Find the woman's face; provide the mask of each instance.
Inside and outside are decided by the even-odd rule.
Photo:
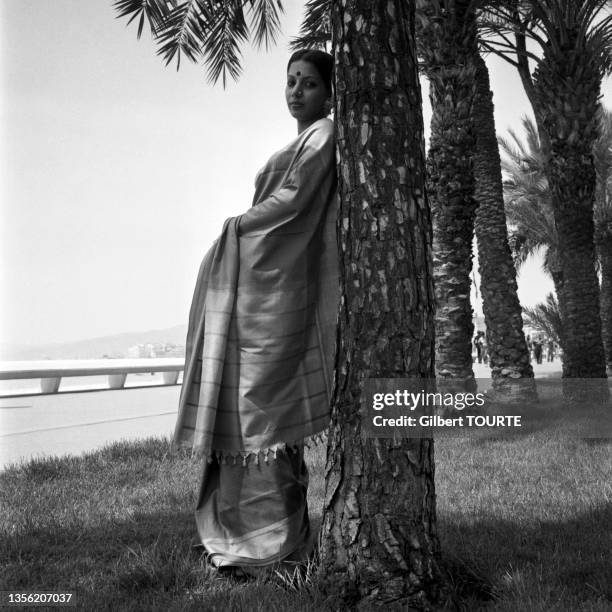
[[[330,96],[316,67],[311,63],[302,60],[298,60],[290,64],[287,75],[287,83],[285,91],[286,99],[290,114],[298,121],[298,130],[301,131],[319,119],[324,117],[329,113],[325,103],[330,101]]]

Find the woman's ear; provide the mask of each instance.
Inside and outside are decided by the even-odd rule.
[[[330,114],[330,113],[333,108],[333,97],[331,96],[327,98],[324,104],[324,109],[326,116]]]

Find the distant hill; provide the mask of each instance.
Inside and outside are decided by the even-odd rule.
[[[127,349],[134,345],[152,343],[169,343],[184,346],[187,330],[187,325],[179,325],[170,328],[145,331],[141,332],[130,332],[67,343],[59,343],[31,346],[25,346],[0,344],[0,360],[8,361],[19,360],[61,359],[98,359],[105,356],[118,358],[127,356]],[[484,317],[474,317],[475,330],[485,329]]]
[[[0,344],[0,359],[5,361],[51,359],[92,359],[105,357],[127,357],[127,349],[134,345],[152,343],[169,343],[179,345],[184,345],[187,331],[186,325],[179,325],[171,328],[136,332],[130,332],[66,343],[60,343],[26,346]]]

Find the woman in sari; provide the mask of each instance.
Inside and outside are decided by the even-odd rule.
[[[327,117],[331,108],[333,58],[324,52],[307,50],[293,53],[287,68],[286,99],[290,114],[297,120],[298,137],[274,155],[258,173],[252,208],[242,215],[226,220],[221,235],[202,261],[190,313],[184,376],[174,442],[206,457],[196,506],[196,522],[199,536],[211,563],[220,568],[239,567],[248,571],[286,561],[301,561],[309,554],[310,530],[306,497],[308,478],[303,452],[305,440],[316,438],[328,425],[333,370],[338,289],[337,250],[335,235],[336,187],[333,124]]]

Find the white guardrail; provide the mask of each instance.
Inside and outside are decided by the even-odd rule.
[[[81,391],[113,390],[174,385],[179,384],[179,374],[184,370],[184,358],[149,358],[147,359],[110,359],[88,360],[57,360],[0,362],[0,381],[9,381],[40,380],[40,390],[17,390],[0,386],[0,397],[12,397],[32,395],[43,395]],[[62,380],[68,378],[106,376],[106,386],[92,385],[78,387],[62,386]],[[131,374],[157,374],[162,373],[161,382],[144,384],[138,380],[126,385],[127,376]]]

